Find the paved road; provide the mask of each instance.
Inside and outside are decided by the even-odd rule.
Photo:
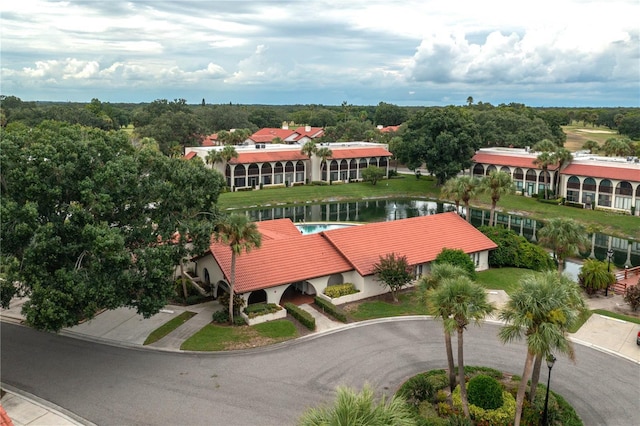
[[[111,346],[60,336],[40,333],[28,328],[6,323],[0,323],[2,382],[44,398],[99,425],[149,424],[232,425],[292,425],[305,408],[330,399],[336,385],[343,384],[359,387],[366,381],[390,395],[407,378],[421,371],[446,366],[440,324],[429,320],[401,319],[357,326],[255,351],[217,354],[188,354]],[[635,363],[588,348],[577,346],[577,364],[572,364],[562,357],[553,369],[552,387],[570,400],[587,425],[625,425],[634,422],[639,408],[640,370]],[[525,356],[524,346],[516,344],[504,346],[496,340],[498,325],[485,324],[481,327],[470,327],[465,336],[465,357],[468,365],[485,365],[520,374]]]

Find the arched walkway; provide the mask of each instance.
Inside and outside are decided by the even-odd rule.
[[[312,303],[317,292],[314,286],[307,281],[294,283],[289,285],[280,298],[279,305],[283,306],[286,303],[292,303],[298,305],[303,304]]]

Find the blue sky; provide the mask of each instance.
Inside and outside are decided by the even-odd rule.
[[[99,0],[73,1],[22,0],[4,3],[0,17],[1,37],[1,93],[29,100],[72,101],[149,102],[155,99],[185,98],[189,103],[200,103],[203,98],[209,103],[278,104],[376,105],[381,101],[401,105],[464,105],[468,97],[493,104],[517,102],[533,106],[640,106],[640,1],[541,0],[533,1],[471,0],[369,1],[351,0],[261,1]]]

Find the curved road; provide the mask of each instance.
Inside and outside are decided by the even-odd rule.
[[[361,323],[353,327],[253,351],[210,354],[188,354],[111,346],[57,335],[41,333],[28,328],[6,323],[1,323],[1,382],[41,397],[99,425],[187,424],[192,425],[293,425],[305,408],[331,399],[336,385],[344,384],[360,388],[367,381],[390,396],[407,377],[425,370],[444,367],[446,363],[441,324],[427,319],[394,319],[379,322]],[[551,388],[560,393],[574,406],[587,425],[624,425],[636,421],[640,402],[640,368],[632,362],[577,345],[575,365],[561,357],[553,369]],[[467,365],[484,365],[521,375],[526,350],[522,344],[502,345],[497,338],[498,325],[486,323],[479,327],[470,327],[465,334],[465,361]]]

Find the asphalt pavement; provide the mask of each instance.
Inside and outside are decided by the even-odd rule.
[[[180,352],[180,346],[185,340],[210,322],[212,313],[223,308],[215,301],[189,307],[169,305],[159,313],[146,320],[132,309],[124,308],[102,312],[94,318],[76,326],[62,330],[61,334],[85,340],[89,340],[118,346],[141,347],[149,334],[158,327],[187,310],[196,313],[191,319],[162,339],[146,348],[162,351]],[[640,364],[640,347],[636,343],[636,335],[640,329],[640,325],[594,314],[575,334],[569,336],[575,343]],[[6,392],[0,401],[0,405],[12,420],[14,425],[91,425],[91,423],[46,401],[18,389],[2,386]],[[316,317],[318,327],[314,335],[337,331],[341,328],[352,327],[332,320],[307,305],[301,307]],[[624,306],[622,296],[615,295],[607,297],[596,297],[588,300],[590,309],[603,309],[615,311]],[[0,309],[0,320],[21,324],[23,318],[20,312],[24,299],[14,299],[9,309]],[[498,309],[509,299],[505,292],[490,290],[488,294],[490,300]],[[488,322],[500,322],[495,318],[489,318]]]

